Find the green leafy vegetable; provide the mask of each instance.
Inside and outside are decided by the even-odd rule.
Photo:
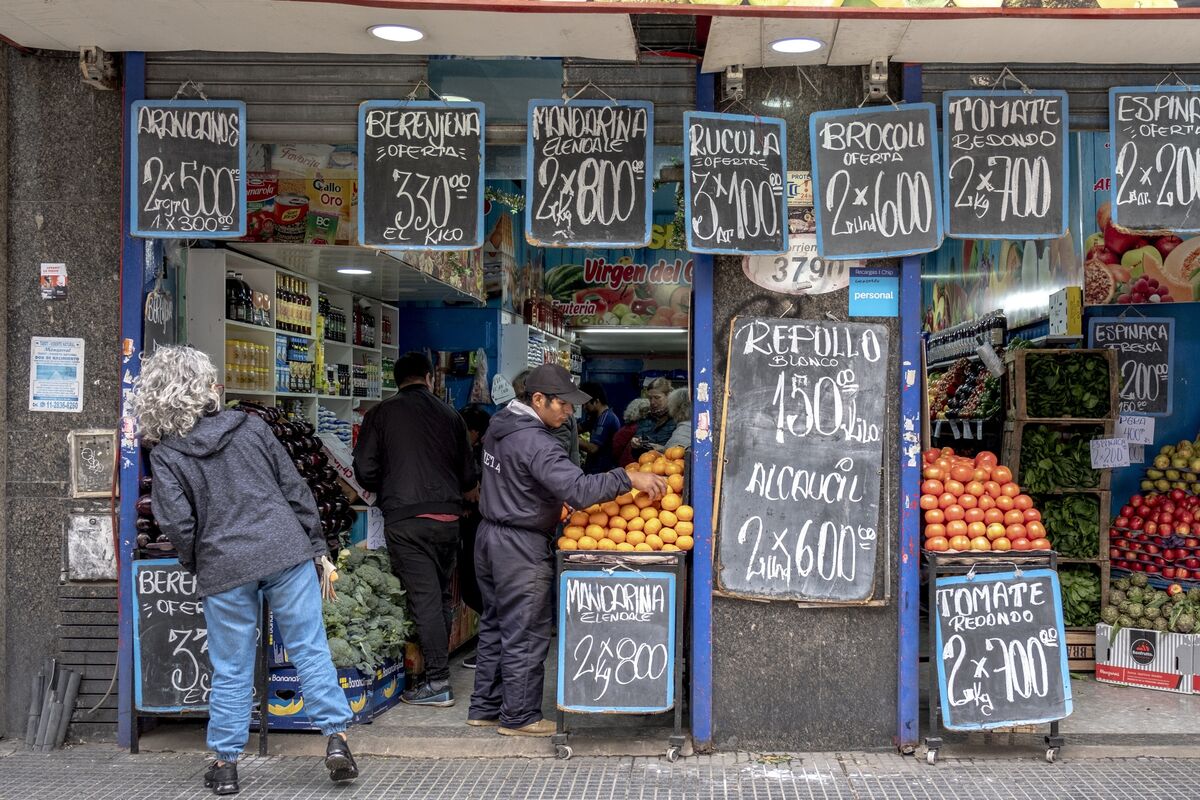
[[[1091,566],[1075,566],[1059,568],[1059,578],[1061,586],[1064,622],[1067,627],[1093,627],[1101,620],[1101,583],[1099,573]]]
[[[1100,503],[1096,497],[1088,495],[1055,495],[1037,499],[1036,507],[1041,509],[1044,527],[1057,552],[1065,558],[1097,558],[1099,554],[1099,527]]]
[[[1093,488],[1099,485],[1102,473],[1091,468],[1090,441],[1101,433],[1098,429],[1075,429],[1071,431],[1045,425],[1033,425],[1025,428],[1021,443],[1020,466],[1020,483],[1027,493],[1040,494],[1068,488]]]
[[[342,551],[338,561],[339,580],[335,584],[336,599],[323,602],[323,615],[333,661],[338,668],[354,667],[365,673],[372,673],[388,659],[399,659],[411,628],[405,603],[405,593],[399,580],[391,572],[386,551],[371,551],[355,548]]]
[[[1043,418],[1073,417],[1093,419],[1107,416],[1110,409],[1110,382],[1108,362],[1096,354],[1053,354],[1031,353],[1026,359],[1025,390],[1029,416]]]

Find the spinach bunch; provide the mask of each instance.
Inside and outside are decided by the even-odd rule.
[[[1101,607],[1101,585],[1100,576],[1094,568],[1089,566],[1061,567],[1058,572],[1061,589],[1064,623],[1066,627],[1093,627],[1100,621]]]
[[[1034,417],[1043,418],[1073,417],[1094,419],[1106,417],[1110,410],[1110,381],[1108,363],[1104,358],[1093,354],[1043,354],[1031,353],[1026,360],[1025,390],[1029,414]]]
[[[1037,507],[1041,509],[1043,524],[1056,551],[1065,558],[1096,558],[1099,554],[1099,530],[1100,502],[1095,496],[1074,494],[1052,496],[1040,498]]]
[[[1093,488],[1099,485],[1102,473],[1091,468],[1090,441],[1098,435],[1100,431],[1088,429],[1073,433],[1046,425],[1033,425],[1025,428],[1022,439],[1020,460],[1021,482],[1024,492],[1040,494],[1066,488]]]

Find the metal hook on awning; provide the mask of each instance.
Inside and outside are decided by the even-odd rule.
[[[1035,91],[1014,74],[1008,65],[1004,66],[992,85],[992,91],[994,92],[998,86],[1007,90],[1008,81],[1011,80],[1017,83],[1025,94],[1031,94]]]
[[[187,79],[179,86],[171,100],[177,100],[189,87],[194,90],[197,96],[201,99],[205,101],[209,99],[203,90],[203,83],[197,83],[190,79]]]
[[[619,101],[595,83],[589,80],[577,91],[568,98],[564,90],[563,101],[564,105],[568,105],[580,96],[585,91],[590,88],[594,89],[613,103],[614,105],[619,104]]]
[[[888,93],[884,95],[884,99],[893,106],[894,110],[900,110],[900,106]],[[863,108],[871,98],[871,96],[869,92],[864,95],[863,100],[859,103],[858,108]]]
[[[1186,88],[1190,86],[1176,71],[1172,70],[1165,75],[1155,86],[1156,91],[1158,90],[1173,77],[1177,84]]]
[[[441,95],[428,83],[423,78],[415,84],[413,89],[406,98],[410,101],[417,100],[416,96],[419,90],[423,87],[427,90],[430,95],[437,98],[440,102],[449,102]]]

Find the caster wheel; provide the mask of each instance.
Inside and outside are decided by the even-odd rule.
[[[1055,763],[1059,752],[1059,748],[1049,748],[1045,754],[1045,760],[1049,763]]]
[[[680,753],[680,749],[676,747],[672,747],[667,750],[666,757],[667,761],[673,763],[679,760]]]
[[[929,765],[934,765],[937,763],[938,755],[938,750],[929,750],[926,754],[926,760]]]
[[[567,760],[571,758],[573,754],[573,749],[568,745],[557,745],[555,750],[556,758],[563,760]]]

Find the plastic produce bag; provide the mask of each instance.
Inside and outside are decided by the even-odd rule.
[[[475,375],[469,399],[470,403],[491,404],[491,396],[489,391],[488,372],[488,360],[484,348],[479,348],[476,353],[475,364]]]

